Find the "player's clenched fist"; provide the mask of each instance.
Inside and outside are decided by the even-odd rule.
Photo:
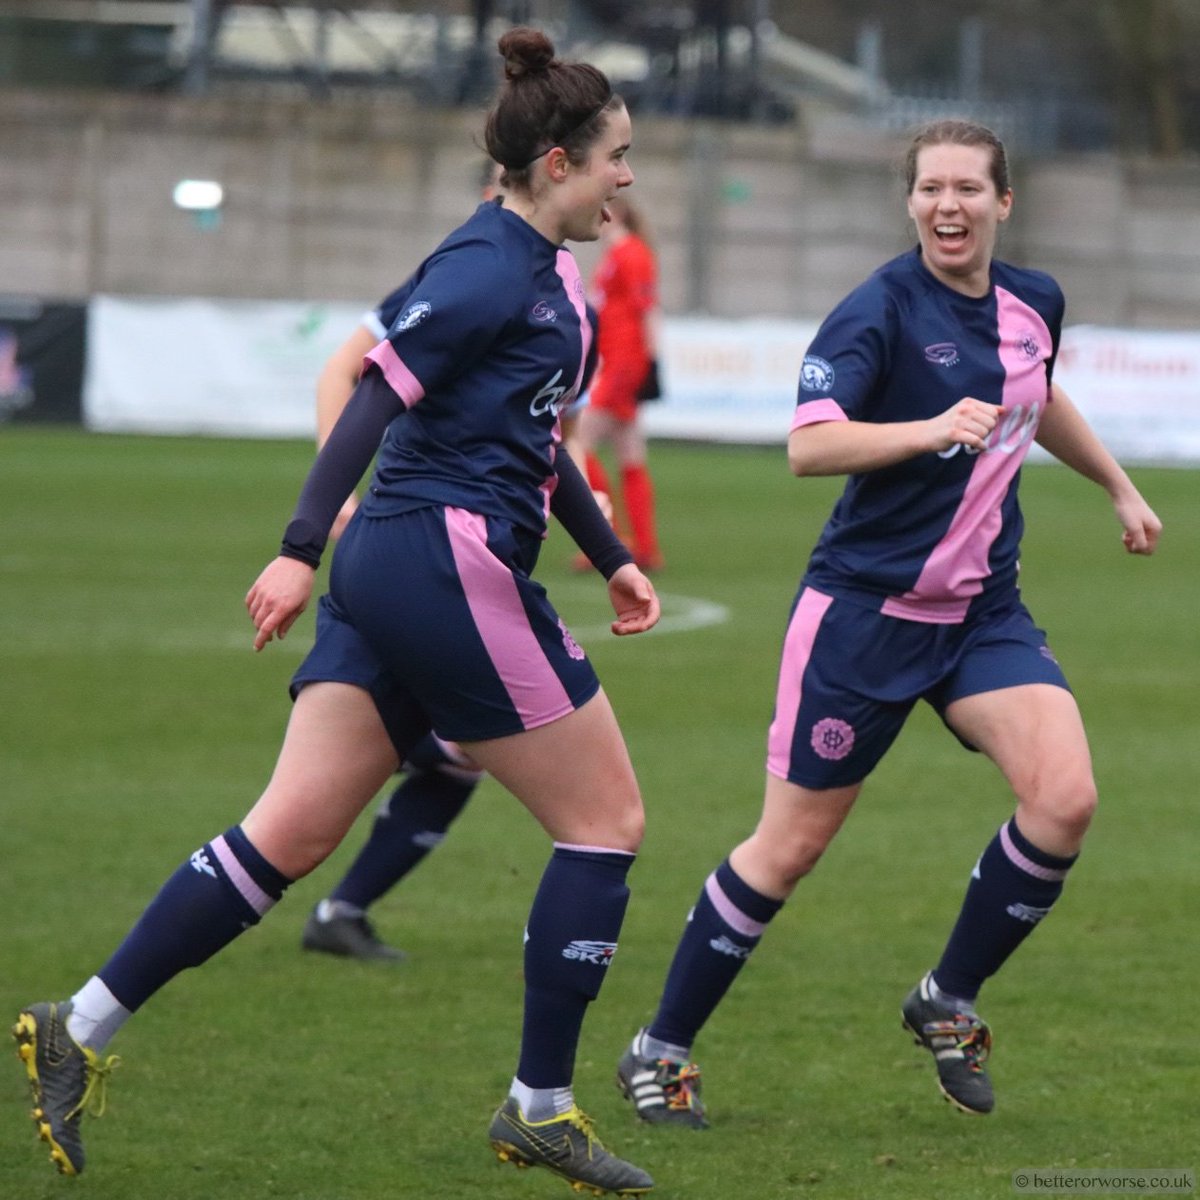
[[[963,445],[979,450],[984,449],[986,440],[1004,412],[1003,407],[992,404],[970,397],[964,397],[949,409],[928,422],[932,440],[931,448],[940,452],[956,445]]]

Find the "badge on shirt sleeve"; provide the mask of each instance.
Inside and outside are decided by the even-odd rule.
[[[831,389],[834,382],[835,374],[833,367],[829,362],[816,355],[806,355],[803,361],[800,374],[800,385],[803,390],[813,392],[828,393]]]
[[[428,302],[418,301],[408,306],[397,319],[393,327],[393,333],[399,333],[411,330],[421,324],[431,315],[432,307]]]

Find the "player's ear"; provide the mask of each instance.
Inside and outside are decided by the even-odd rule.
[[[548,173],[551,180],[559,183],[566,178],[570,164],[566,151],[561,147],[552,147],[546,154],[545,160]]]

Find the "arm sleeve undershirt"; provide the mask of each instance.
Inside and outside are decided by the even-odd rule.
[[[634,561],[630,552],[617,536],[599,508],[589,484],[564,448],[559,446],[555,462],[558,481],[551,497],[551,511],[586,556],[607,580],[621,567]]]
[[[309,472],[281,546],[281,555],[299,560],[315,568],[319,565],[334,518],[370,464],[391,421],[404,410],[404,403],[376,369],[369,369],[356,388]]]

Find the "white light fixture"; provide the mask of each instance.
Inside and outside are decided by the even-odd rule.
[[[173,200],[176,206],[184,210],[200,213],[205,212],[214,212],[221,207],[224,197],[224,189],[219,182],[211,180],[183,179],[176,184],[173,191]]]

